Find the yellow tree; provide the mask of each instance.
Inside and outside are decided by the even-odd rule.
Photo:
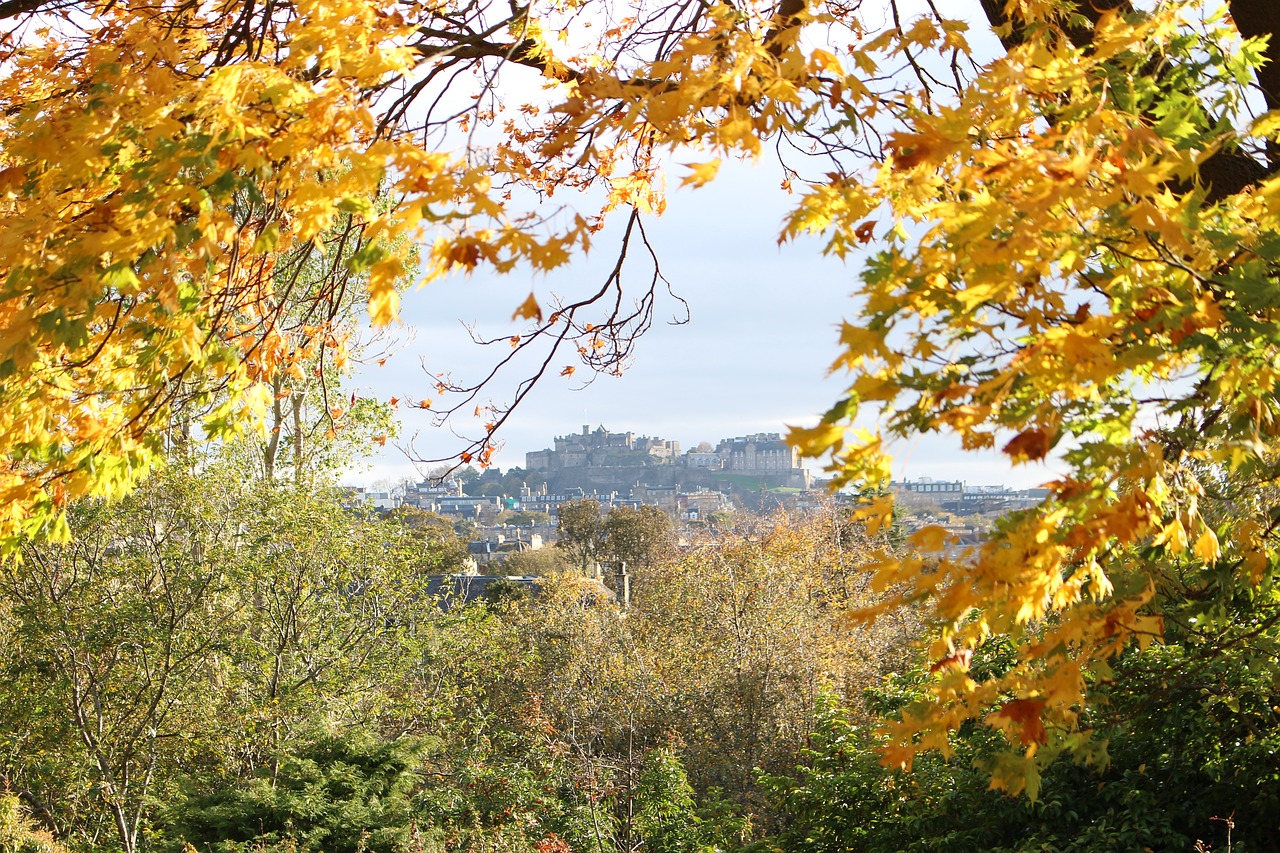
[[[423,278],[462,268],[549,270],[588,246],[607,214],[623,217],[619,265],[593,294],[560,303],[521,293],[512,304],[529,328],[511,338],[512,354],[546,345],[539,372],[565,347],[593,368],[615,369],[651,316],[652,298],[621,295],[627,247],[644,247],[643,216],[664,208],[662,166],[674,155],[694,186],[711,181],[723,156],[759,156],[770,143],[802,152],[789,182],[799,196],[782,233],[825,232],[837,256],[871,244],[855,318],[842,327],[840,368],[852,371],[850,394],[795,441],[851,482],[883,480],[888,471],[878,432],[846,436],[861,407],[890,436],[938,430],[973,448],[1000,446],[1014,462],[1062,454],[1069,469],[1040,508],[1008,520],[978,553],[958,557],[935,529],[916,542],[936,558],[884,559],[878,578],[904,601],[928,602],[936,628],[934,700],[902,721],[909,748],[946,747],[946,732],[972,718],[1004,728],[1023,757],[1003,774],[1013,787],[1035,779],[1035,761],[1086,741],[1081,711],[1089,679],[1107,679],[1106,658],[1161,631],[1151,605],[1162,560],[1195,560],[1255,588],[1271,577],[1274,520],[1266,508],[1236,507],[1231,537],[1206,525],[1198,469],[1263,483],[1273,480],[1277,122],[1278,64],[1266,62],[1278,15],[1267,0],[1214,4],[982,0],[1004,53],[974,56],[960,22],[903,8],[823,0],[706,4],[480,3],[319,0],[185,2],[7,0],[0,68],[0,357],[1,537],[8,548],[34,532],[62,533],[59,508],[78,495],[121,495],[157,460],[174,413],[200,411],[207,434],[260,426],[276,377],[311,344],[342,350],[323,322],[286,334],[293,271],[312,251],[343,259],[329,285],[307,289],[319,319],[342,299],[344,271],[365,274],[372,322],[393,321],[410,239],[425,239]],[[1012,637],[1018,661],[1005,672],[975,679],[968,665],[973,650],[994,634]],[[545,89],[504,88],[507,69],[528,69]],[[351,215],[350,247],[325,244],[340,216]],[[575,190],[603,200],[582,210],[550,205]],[[873,523],[890,511],[882,502],[866,510]],[[487,434],[468,452],[485,461]],[[490,412],[496,429],[511,409]]]
[[[969,449],[998,448],[1016,465],[1056,456],[1066,468],[1040,507],[1005,518],[982,547],[961,551],[939,527],[915,535],[916,556],[882,560],[876,580],[892,597],[869,614],[904,603],[925,603],[933,622],[930,698],[904,711],[889,758],[906,766],[920,749],[948,750],[949,733],[975,718],[1004,731],[1014,748],[996,768],[995,783],[1035,795],[1042,765],[1066,749],[1089,761],[1103,757],[1089,736],[1088,692],[1113,677],[1108,661],[1129,645],[1159,642],[1170,574],[1192,570],[1199,580],[1177,594],[1203,597],[1206,620],[1239,595],[1270,599],[1276,561],[1276,513],[1249,495],[1275,480],[1277,207],[1276,146],[1277,69],[1265,60],[1277,13],[1268,3],[1161,4],[1140,13],[1123,1],[1089,6],[1029,2],[986,5],[1008,54],[987,64],[943,103],[919,100],[903,114],[873,179],[855,188],[819,186],[790,218],[788,229],[830,231],[832,252],[847,252],[853,238],[885,234],[861,278],[862,317],[843,326],[838,366],[854,376],[848,393],[816,427],[793,436],[811,454],[829,452],[842,482],[887,480],[884,438],[937,431]],[[1003,666],[972,666],[993,636],[1012,643],[1014,657]],[[845,430],[867,408],[877,413],[883,429],[849,438]],[[864,508],[866,518],[883,523],[892,503],[881,499]]]

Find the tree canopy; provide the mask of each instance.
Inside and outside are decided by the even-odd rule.
[[[180,422],[215,437],[264,425],[283,376],[347,357],[337,309],[358,288],[374,325],[394,321],[413,245],[423,244],[418,279],[478,268],[548,271],[589,246],[608,215],[624,220],[617,268],[582,298],[515,295],[511,355],[542,348],[537,371],[507,404],[479,408],[487,426],[463,458],[486,462],[492,433],[564,352],[593,369],[616,370],[651,319],[656,273],[625,292],[628,248],[644,248],[643,216],[662,212],[666,164],[685,162],[684,184],[709,183],[723,158],[783,152],[794,200],[781,234],[823,233],[834,256],[870,252],[835,367],[850,372],[849,392],[815,426],[791,434],[806,454],[828,456],[840,483],[881,485],[888,475],[885,439],[940,431],[970,449],[999,447],[1015,464],[1059,456],[1066,466],[1041,506],[1008,519],[982,547],[964,554],[937,528],[916,535],[920,556],[882,558],[877,581],[897,602],[927,603],[934,632],[928,697],[904,711],[891,760],[906,764],[918,749],[948,749],[949,732],[976,718],[1004,731],[1020,756],[996,775],[1009,788],[1035,783],[1038,762],[1088,743],[1085,694],[1112,677],[1108,659],[1163,632],[1156,591],[1190,566],[1199,630],[1237,630],[1219,604],[1235,596],[1271,596],[1276,556],[1276,388],[1280,66],[1271,43],[1279,14],[1268,0],[1151,3],[982,0],[1004,55],[976,56],[961,23],[926,5],[785,1],[714,4],[472,3],[317,0],[186,2],[4,0],[0,71],[0,448],[9,461],[0,475],[0,539],[9,553],[29,535],[66,535],[63,508],[77,496],[121,497],[159,458]],[[1011,638],[1015,661],[1001,672],[972,673],[973,650],[995,635]],[[479,391],[439,378],[437,393],[460,392],[463,403],[414,402],[444,413],[477,402]],[[532,69],[543,88],[508,85],[516,68]],[[865,511],[872,524],[888,519],[891,502],[877,499]]]

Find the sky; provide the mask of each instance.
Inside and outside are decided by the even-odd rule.
[[[524,465],[526,452],[550,447],[555,436],[580,431],[583,425],[677,440],[683,449],[751,433],[785,433],[787,425],[810,425],[841,396],[846,380],[826,370],[837,355],[837,326],[843,318],[857,316],[852,295],[861,258],[841,261],[824,255],[818,238],[778,245],[783,216],[794,200],[781,189],[782,172],[776,163],[763,157],[760,163],[724,162],[716,180],[699,189],[677,187],[683,168],[671,167],[667,211],[660,217],[646,217],[647,230],[673,292],[688,303],[689,321],[681,326],[664,322],[685,312],[675,297],[658,302],[654,327],[639,341],[633,361],[621,377],[600,376],[584,388],[582,368],[571,379],[558,376],[560,369],[577,361],[568,354],[554,361],[548,375],[503,428],[494,464],[503,469]],[[612,265],[616,236],[605,229],[593,253],[548,276],[478,274],[438,281],[404,295],[401,349],[381,367],[368,366],[355,377],[355,386],[385,399],[417,400],[434,396],[432,373],[448,370],[456,381],[482,377],[501,353],[472,344],[464,323],[486,337],[507,337],[522,329],[510,316],[532,289],[545,307],[550,294],[569,296],[597,289]],[[999,453],[963,453],[955,443],[926,436],[895,447],[895,477],[948,479],[1025,488],[1041,484],[1056,472],[1040,464],[1013,469]],[[422,477],[431,466],[412,461],[452,456],[468,444],[449,427],[434,427],[427,413],[401,407],[401,436],[350,470],[346,481],[360,485]],[[977,2],[967,10],[973,42],[989,36]],[[500,402],[510,399],[514,374],[487,398]],[[452,427],[474,438],[479,424],[466,418]]]
[[[674,293],[688,302],[689,322],[674,326],[665,321],[684,312],[678,300],[668,297],[659,303],[654,327],[640,340],[633,362],[621,377],[601,376],[584,388],[581,368],[572,379],[558,376],[560,368],[576,361],[567,355],[554,362],[551,372],[504,428],[494,464],[502,469],[524,466],[526,452],[550,447],[555,436],[581,431],[582,425],[677,440],[684,449],[750,433],[785,433],[788,425],[811,425],[841,395],[845,379],[826,370],[837,354],[837,325],[857,309],[852,297],[859,260],[843,261],[822,255],[820,240],[810,239],[779,245],[777,237],[788,202],[776,165],[727,162],[716,181],[702,189],[673,189],[665,215],[648,219],[649,234]],[[482,376],[499,352],[472,344],[464,324],[474,324],[479,334],[500,338],[520,331],[510,314],[532,289],[541,298],[596,288],[612,262],[607,231],[598,251],[550,277],[472,275],[433,283],[404,295],[402,346],[382,367],[370,366],[358,373],[354,384],[385,399],[417,400],[435,395],[431,373],[448,369],[458,381]],[[961,454],[957,447],[936,439],[919,439],[896,449],[895,475],[1030,487],[1047,480],[1052,472],[1040,465],[1013,469],[997,454]],[[363,485],[423,476],[430,466],[411,461],[449,456],[463,450],[467,443],[449,428],[434,427],[424,412],[402,408],[401,436],[348,473],[348,482]],[[511,394],[509,382],[487,399],[504,400]],[[459,422],[456,429],[476,428],[469,418]]]

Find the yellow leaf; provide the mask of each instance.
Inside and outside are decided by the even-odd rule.
[[[866,525],[868,533],[875,535],[888,528],[892,522],[893,508],[893,500],[891,496],[887,496],[874,499],[865,505],[858,508],[854,513],[854,517],[863,521]]]
[[[400,296],[396,289],[396,284],[402,273],[403,268],[400,259],[392,257],[379,261],[370,269],[368,286],[369,290],[369,302],[368,307],[371,323],[375,326],[383,326],[395,322],[399,319]]]
[[[1194,553],[1207,564],[1215,563],[1219,558],[1221,554],[1220,544],[1215,532],[1207,526],[1198,538],[1194,546]]]
[[[1176,518],[1165,526],[1155,538],[1154,545],[1164,545],[1170,553],[1176,555],[1181,553],[1187,549],[1188,545],[1187,533],[1181,520]]]
[[[709,162],[686,164],[686,167],[690,169],[690,174],[683,178],[682,185],[690,185],[696,187],[702,187],[716,177],[722,160],[718,158]]]
[[[923,551],[930,552],[940,552],[951,542],[951,534],[945,528],[935,525],[930,525],[917,530],[907,539],[912,545]]]
[[[787,442],[797,447],[804,456],[817,457],[843,444],[845,429],[842,425],[824,423],[812,428],[790,427],[787,438]]]

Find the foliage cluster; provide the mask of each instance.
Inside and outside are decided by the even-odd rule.
[[[584,574],[595,573],[602,564],[608,564],[615,572],[618,565],[625,565],[630,572],[641,572],[671,554],[675,539],[673,523],[667,515],[655,506],[643,505],[636,508],[619,506],[602,515],[600,503],[592,499],[582,499],[561,504],[557,514],[557,546],[570,557]]]
[[[500,598],[446,611],[420,590],[453,548],[439,519],[417,512],[364,515],[341,503],[341,492],[245,477],[243,456],[185,466],[180,459],[118,504],[93,501],[72,507],[73,542],[33,542],[0,573],[0,775],[8,789],[4,830],[25,844],[60,843],[71,849],[247,851],[625,849],[688,851],[736,847],[757,831],[752,812],[763,802],[752,766],[784,770],[796,762],[817,698],[826,688],[852,695],[895,656],[901,636],[840,626],[840,613],[862,593],[845,585],[863,548],[831,538],[831,526],[781,518],[679,561],[655,561],[651,585],[626,614],[592,593],[589,581],[574,572],[543,577],[536,598]]]
[[[909,552],[882,551],[866,619],[917,606],[930,632],[928,680],[889,728],[888,760],[905,768],[930,749],[947,756],[979,725],[998,732],[1007,748],[990,762],[998,786],[1035,793],[1053,757],[1099,761],[1121,659],[1162,641],[1206,673],[1240,649],[1257,649],[1203,688],[1260,728],[1236,750],[1266,749],[1270,728],[1265,691],[1233,696],[1234,679],[1267,672],[1277,551],[1277,271],[1280,267],[1280,67],[1274,2],[982,0],[1003,54],[977,56],[962,23],[936,8],[911,20],[893,0],[881,26],[856,3],[791,0],[598,8],[581,0],[521,4],[297,0],[247,2],[3,0],[0,69],[0,539],[7,690],[4,762],[24,790],[50,793],[80,839],[112,831],[128,849],[146,835],[154,793],[192,762],[239,777],[277,758],[310,713],[378,726],[440,714],[414,705],[417,683],[388,691],[368,673],[416,658],[421,636],[395,529],[353,524],[307,499],[294,506],[237,487],[166,479],[175,499],[103,506],[79,498],[121,499],[176,445],[258,429],[266,479],[302,466],[314,437],[333,439],[348,408],[376,432],[386,413],[331,397],[328,381],[350,356],[349,313],[358,300],[375,326],[392,322],[420,239],[423,278],[476,269],[549,271],[590,246],[611,213],[623,218],[617,267],[584,297],[517,296],[510,358],[546,344],[533,378],[517,384],[513,406],[565,350],[593,369],[619,370],[652,317],[658,270],[633,300],[622,294],[629,249],[644,244],[643,217],[664,209],[663,157],[692,158],[685,184],[711,182],[722,158],[793,149],[782,238],[821,233],[834,256],[873,251],[859,276],[857,318],[842,324],[836,369],[849,372],[849,389],[816,425],[791,434],[807,455],[828,457],[837,482],[881,487],[890,470],[885,441],[933,431],[1024,464],[1057,457],[1064,467],[1042,505],[1004,519],[980,547],[961,550],[940,527],[919,531]],[[510,406],[476,406],[482,434],[462,459],[485,462]],[[499,71],[532,69],[547,88],[502,107]],[[438,375],[434,392],[470,410],[481,390]],[[870,491],[863,516],[874,528],[891,518],[891,502]],[[587,211],[546,203],[583,190]],[[987,648],[1007,654],[1004,666],[977,668]],[[580,566],[597,540],[584,517]],[[1170,689],[1151,675],[1148,697]]]
[[[974,723],[963,727],[949,760],[935,755],[919,758],[909,774],[886,769],[877,758],[885,745],[885,733],[834,704],[825,709],[798,771],[763,779],[771,804],[785,825],[773,836],[751,847],[752,853],[804,853],[989,850],[1010,853],[1040,851],[1161,850],[1228,849],[1239,851],[1277,851],[1274,826],[1280,777],[1280,715],[1273,706],[1280,691],[1280,676],[1274,663],[1249,665],[1250,652],[1238,650],[1212,663],[1197,654],[1196,645],[1172,639],[1155,654],[1128,653],[1119,660],[1103,718],[1094,721],[1108,739],[1108,760],[1089,766],[1060,761],[1044,767],[1037,800],[991,790],[992,767],[1003,759],[1000,736]],[[896,714],[923,698],[928,674],[917,669],[872,692],[869,705],[875,713]],[[980,671],[994,661],[974,663]]]

